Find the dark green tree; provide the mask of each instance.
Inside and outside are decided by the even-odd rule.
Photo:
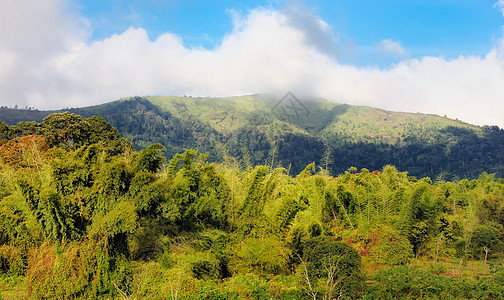
[[[361,258],[357,251],[347,244],[335,241],[329,237],[325,236],[320,236],[314,238],[308,239],[303,246],[302,265],[305,282],[308,286],[309,294],[314,295],[322,294],[324,299],[332,299],[341,295],[354,298],[362,295],[365,289],[363,278],[361,271]]]

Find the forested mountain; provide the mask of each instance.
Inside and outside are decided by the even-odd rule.
[[[225,154],[222,164],[209,162],[206,155],[192,149],[165,159],[163,145],[153,143],[137,153],[128,140],[121,138],[119,132],[100,116],[85,118],[66,112],[48,115],[42,122],[27,122],[9,127],[0,121],[0,299],[326,299],[503,299],[504,292],[504,180],[483,172],[475,180],[433,181],[428,178],[416,179],[390,165],[381,167],[379,171],[351,168],[337,177],[329,176],[328,165],[311,163],[297,174],[289,174],[287,169],[274,166],[272,152],[266,160],[270,165],[251,166],[250,155],[237,158]],[[300,127],[290,126],[293,133]]]
[[[96,106],[68,110],[84,117],[99,115],[112,125],[139,150],[153,143],[159,143],[167,148],[166,158],[190,148],[209,153],[210,161],[222,161],[225,154],[237,157],[249,156],[253,165],[267,164],[273,166],[283,166],[292,174],[297,174],[309,163],[314,162],[326,165],[333,174],[340,174],[352,166],[376,170],[387,164],[395,165],[399,170],[407,170],[411,176],[449,179],[464,178],[475,178],[482,172],[495,173],[499,176],[504,176],[504,131],[495,126],[480,127],[433,115],[391,112],[380,109],[339,104],[320,99],[296,99],[292,94],[281,101],[264,95],[218,98],[166,97],[134,97]],[[19,110],[0,108],[0,119],[12,126],[22,121],[40,121],[53,111]]]

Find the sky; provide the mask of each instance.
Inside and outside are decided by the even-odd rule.
[[[479,125],[496,125],[504,129],[504,0],[276,0],[254,1],[205,0],[0,0],[0,106],[51,109],[88,106],[136,95],[210,96],[214,97],[270,93],[280,96],[291,90],[297,97],[320,97],[339,103],[370,106],[395,111],[437,114]]]

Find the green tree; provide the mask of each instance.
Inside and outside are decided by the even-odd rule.
[[[504,244],[502,240],[500,231],[496,228],[503,227],[496,224],[488,223],[490,224],[482,224],[476,227],[472,235],[470,243],[470,247],[471,253],[473,257],[484,257],[485,262],[487,261],[488,255],[495,253],[499,253],[503,251]]]
[[[318,294],[322,294],[324,299],[332,299],[341,295],[354,298],[362,295],[365,289],[363,278],[360,268],[362,263],[361,258],[357,251],[347,244],[335,241],[326,236],[320,236],[306,240],[303,246],[302,265],[302,272],[308,294],[315,299]]]
[[[4,122],[0,120],[0,145],[4,144],[6,142],[13,137],[13,135],[9,127]]]
[[[153,173],[157,173],[160,170],[165,159],[162,151],[166,151],[165,147],[159,144],[154,144],[149,146],[145,149],[140,152],[134,163],[137,165],[133,168],[136,172],[140,171],[144,171]]]

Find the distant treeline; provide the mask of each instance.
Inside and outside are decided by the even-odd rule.
[[[351,167],[377,170],[388,164],[396,166],[400,170],[406,170],[412,176],[446,180],[471,179],[477,178],[482,172],[493,173],[504,178],[504,131],[497,126],[471,127],[462,123],[456,126],[454,121],[439,117],[416,115],[410,116],[406,125],[390,125],[394,113],[388,113],[384,119],[375,121],[377,112],[371,111],[361,112],[356,108],[357,113],[347,121],[334,121],[348,114],[352,107],[347,105],[337,106],[331,111],[310,107],[312,120],[306,124],[292,124],[279,120],[268,111],[249,112],[239,105],[229,106],[228,111],[244,110],[241,115],[231,117],[244,124],[239,127],[231,127],[225,122],[205,119],[205,115],[195,113],[210,105],[211,99],[199,99],[187,98],[186,101],[199,101],[197,107],[186,106],[183,101],[174,103],[172,108],[164,109],[145,98],[137,97],[123,100],[92,107],[69,110],[86,118],[98,115],[114,126],[139,151],[154,143],[161,143],[167,150],[163,153],[167,159],[187,149],[196,149],[203,153],[209,153],[209,161],[224,162],[222,149],[227,148],[230,155],[241,159],[246,152],[253,165],[265,165],[269,156],[274,157],[275,166],[284,166],[291,175],[300,173],[309,163],[326,164],[332,175],[342,174]],[[12,127],[27,120],[40,122],[52,112],[0,108],[0,119]],[[219,122],[219,128],[210,122]],[[427,116],[435,121],[426,122]]]

